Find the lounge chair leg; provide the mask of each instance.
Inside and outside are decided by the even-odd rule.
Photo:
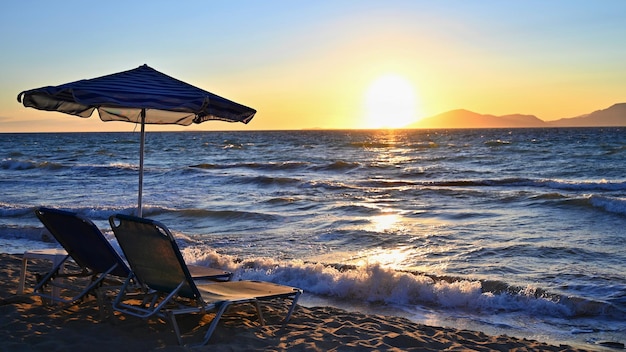
[[[167,314],[172,325],[175,333],[178,340],[179,345],[183,346],[182,338],[179,327],[178,326],[175,315],[172,311],[168,311]]]
[[[257,300],[253,303],[255,303],[256,309],[259,317],[259,321],[261,326],[264,326],[265,324],[262,311],[260,305],[259,301]]]
[[[105,289],[101,288],[100,288],[96,290],[96,297],[99,309],[100,319],[100,321],[104,321],[108,316],[108,307],[106,306],[107,300]]]
[[[299,292],[294,296],[292,304],[283,322],[286,323],[290,320],[291,316],[293,313],[295,309],[299,298],[302,293],[303,292]]]
[[[207,331],[205,334],[203,341],[199,344],[193,346],[199,346],[207,344],[216,328],[219,321],[226,310],[229,306],[230,304],[231,303],[226,301],[221,304],[220,304],[219,308],[216,312],[216,314]]]

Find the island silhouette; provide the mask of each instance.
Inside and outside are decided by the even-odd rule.
[[[553,127],[607,127],[626,126],[626,103],[617,103],[605,109],[574,117],[561,119],[550,121],[545,121],[534,115],[514,114],[498,116],[478,113],[463,109],[459,109],[453,110],[429,117],[424,118],[414,123],[407,126],[407,128],[530,128]]]

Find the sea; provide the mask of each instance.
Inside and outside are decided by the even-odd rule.
[[[419,323],[500,334],[598,350],[613,350],[626,344],[626,128],[554,128],[530,129],[215,131],[151,132],[147,126],[143,191],[143,216],[160,221],[174,233],[187,262],[227,269],[235,273],[235,279],[260,279],[303,288],[302,304],[306,306],[331,306],[352,311],[405,317]],[[134,131],[114,133],[0,133],[0,252],[21,254],[24,250],[59,247],[32,212],[41,205],[77,212],[93,220],[119,251],[107,219],[115,213],[137,214],[140,134]]]

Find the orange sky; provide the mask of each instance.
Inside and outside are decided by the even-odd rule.
[[[115,73],[147,64],[164,73],[256,109],[258,113],[249,125],[210,122],[184,128],[198,130],[266,130],[277,129],[398,127],[406,122],[460,108],[487,114],[533,114],[544,120],[576,116],[626,101],[626,47],[619,45],[626,36],[626,1],[603,1],[601,6],[589,2],[564,0],[511,2],[479,1],[325,1],[306,3],[278,1],[219,4],[195,1],[167,4],[156,2],[152,6],[113,1],[82,8],[70,3],[2,4],[0,17],[0,132],[135,130],[135,126],[125,123],[101,122],[97,116],[88,119],[25,108],[15,100],[19,91]],[[177,126],[148,126],[148,130],[180,130]]]

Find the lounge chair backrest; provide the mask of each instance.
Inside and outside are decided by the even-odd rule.
[[[92,269],[95,273],[104,273],[116,264],[118,265],[109,273],[113,275],[126,278],[130,272],[129,268],[95,224],[88,219],[83,217],[76,213],[62,210],[41,207],[35,210],[36,215],[48,230],[63,247],[80,267]]]
[[[110,217],[109,222],[124,254],[128,261],[133,272],[139,281],[150,288],[163,292],[172,292],[182,283],[184,283],[177,295],[193,299],[200,300],[200,294],[192,278],[171,232],[162,224],[156,221],[127,215],[118,214]]]

